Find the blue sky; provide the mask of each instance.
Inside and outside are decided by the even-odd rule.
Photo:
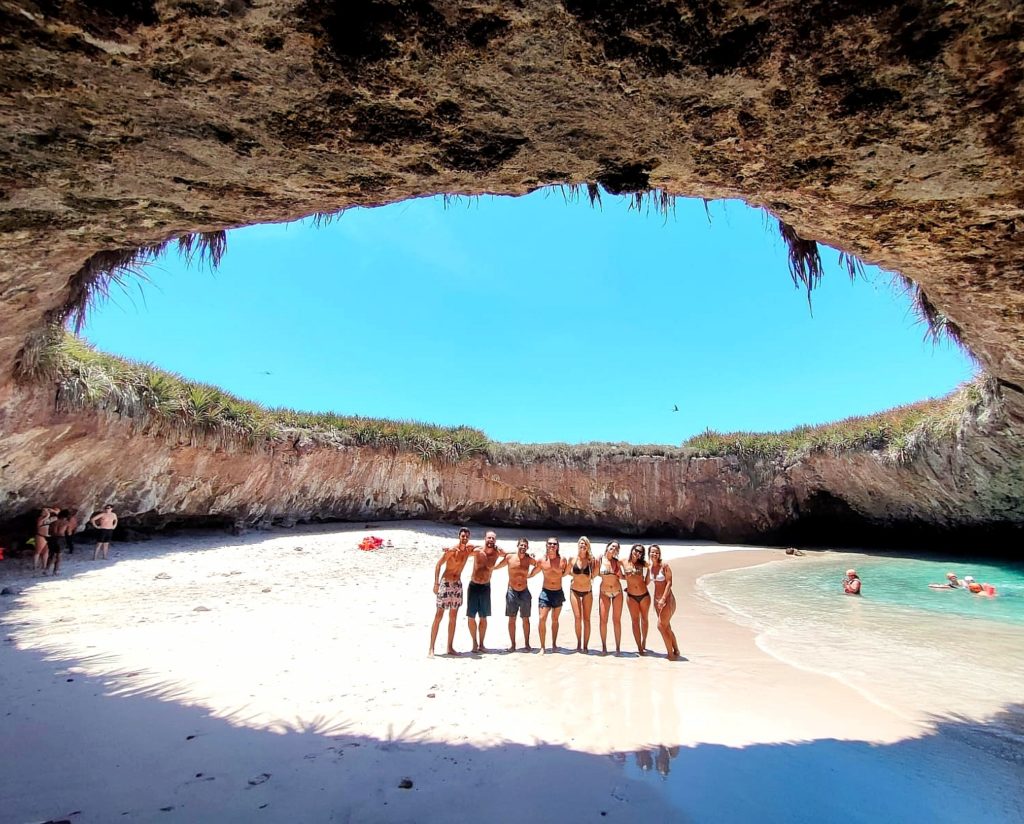
[[[678,200],[674,217],[628,209],[626,199],[604,196],[601,208],[566,200],[556,189],[517,198],[487,197],[444,204],[440,198],[414,200],[375,209],[352,209],[335,222],[317,229],[309,221],[232,230],[220,269],[186,265],[173,251],[150,267],[150,282],[95,309],[83,334],[100,349],[154,364],[271,406],[476,426],[497,440],[586,442],[676,443],[701,430],[772,430],[868,413],[948,392],[974,372],[970,360],[953,346],[927,343],[906,299],[884,273],[869,267],[867,279],[851,283],[832,250],[823,248],[826,276],[809,312],[804,293],[794,288],[773,219],[736,201],[711,203],[710,224],[701,200]]]

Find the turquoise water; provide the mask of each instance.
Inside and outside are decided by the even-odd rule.
[[[805,603],[809,600],[832,603],[837,593],[842,594],[841,582],[847,569],[855,566],[862,581],[862,600],[885,605],[910,612],[922,611],[1024,625],[1024,564],[997,563],[972,561],[926,560],[858,555],[853,563],[849,557],[811,563],[800,567],[779,565],[762,573],[769,583],[777,582],[786,588],[790,596],[799,598]],[[932,590],[928,583],[944,583],[946,572],[955,572],[962,581],[964,576],[972,575],[978,583],[989,583],[996,587],[998,597],[992,598],[974,595],[964,590]],[[797,564],[809,556],[793,560]]]
[[[956,716],[984,720],[999,716],[1008,736],[1024,741],[1024,564],[899,558],[841,553],[814,553],[764,565],[705,576],[698,584],[701,592],[758,632],[758,646],[791,665],[836,677],[870,699],[906,717],[926,722]],[[994,599],[954,590],[930,590],[927,584],[943,582],[948,571],[994,585],[999,593]],[[841,584],[846,568],[856,568],[864,584],[861,598],[843,595]]]

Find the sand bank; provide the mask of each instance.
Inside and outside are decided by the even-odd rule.
[[[895,716],[835,679],[794,669],[759,650],[752,632],[694,590],[700,575],[780,557],[781,552],[661,541],[675,572],[679,607],[674,623],[685,661],[670,663],[652,626],[649,657],[638,658],[624,614],[622,656],[524,653],[426,657],[433,606],[432,565],[455,531],[449,526],[410,522],[366,528],[307,528],[239,537],[187,536],[116,548],[110,564],[96,564],[75,553],[60,579],[36,578],[4,568],[1,583],[23,591],[0,602],[0,676],[5,703],[4,766],[0,779],[4,822],[70,817],[70,821],[269,821],[634,820],[639,814],[699,820],[810,821],[840,815],[849,820],[978,820],[977,808],[949,805],[949,798],[980,798],[987,820],[1017,820],[1024,806],[1019,763],[989,757],[942,731]],[[506,576],[497,572],[488,647],[504,650],[509,638],[501,606]],[[392,541],[396,548],[360,553],[358,539],[370,532]],[[559,640],[562,647],[575,648],[571,611],[566,604]],[[460,619],[456,648],[471,647],[464,619]],[[510,551],[519,532],[502,529],[500,544]],[[544,534],[526,532],[538,554]],[[599,646],[596,611],[591,648]],[[561,535],[567,553],[577,536]]]

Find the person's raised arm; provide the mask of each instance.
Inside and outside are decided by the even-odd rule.
[[[449,555],[449,550],[444,550],[442,555],[435,565],[435,569],[433,590],[434,594],[437,594],[439,589],[439,582],[440,572],[442,567]]]
[[[499,569],[508,564],[509,557],[510,557],[508,553],[504,553],[500,561],[495,565],[493,569],[495,570]]]

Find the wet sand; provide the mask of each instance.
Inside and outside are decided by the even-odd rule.
[[[59,579],[33,577],[4,562],[0,585],[18,587],[21,595],[0,599],[0,693],[5,699],[4,768],[0,775],[5,821],[254,821],[632,820],[648,814],[676,820],[816,821],[841,815],[845,820],[1016,821],[1024,811],[1020,762],[983,753],[957,736],[959,718],[921,724],[896,716],[835,679],[795,669],[759,650],[753,633],[694,589],[700,575],[782,557],[782,552],[661,541],[675,574],[678,608],[674,623],[685,661],[669,662],[652,621],[649,657],[636,657],[627,611],[623,611],[623,656],[601,656],[595,603],[590,655],[576,654],[571,607],[563,608],[559,655],[538,655],[535,577],[533,653],[509,653],[503,605],[507,576],[495,573],[487,654],[426,657],[433,608],[432,573],[441,547],[455,541],[453,527],[423,522],[308,528],[232,537],[219,535],[173,537],[116,547],[108,564],[76,552]],[[395,548],[361,553],[357,541],[368,533],[392,540]],[[502,549],[513,550],[518,530],[498,529]],[[460,616],[455,648],[471,647],[464,617]],[[539,556],[547,532],[525,531]],[[561,534],[564,555],[573,552],[576,535]],[[437,650],[443,651],[446,625],[442,623]]]

